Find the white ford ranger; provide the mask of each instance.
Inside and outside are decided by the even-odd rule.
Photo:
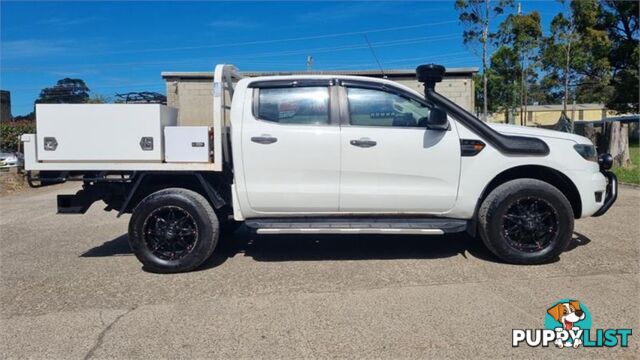
[[[557,257],[570,243],[575,218],[603,215],[617,199],[617,180],[609,170],[612,161],[608,153],[598,157],[591,141],[578,135],[525,127],[485,124],[435,91],[435,83],[441,80],[446,69],[436,64],[417,67],[418,80],[425,84],[425,96],[389,80],[348,76],[283,76],[242,78],[232,65],[218,65],[215,70],[213,89],[213,117],[211,127],[176,126],[176,109],[154,104],[62,105],[37,105],[37,134],[24,134],[25,165],[32,187],[70,180],[81,180],[84,186],[76,195],[58,195],[59,213],[84,213],[97,199],[106,202],[106,209],[130,214],[129,239],[132,250],[148,271],[177,272],[195,269],[213,253],[225,223],[243,222],[260,234],[406,234],[435,235],[465,231],[480,238],[491,251],[507,262],[526,264],[544,263]]]

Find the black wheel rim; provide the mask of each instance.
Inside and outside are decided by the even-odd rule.
[[[185,210],[176,206],[163,206],[153,211],[145,220],[143,227],[144,240],[147,246],[157,258],[168,261],[178,260],[189,254],[194,248],[198,239],[198,229],[197,224],[192,216]]]
[[[528,197],[517,200],[507,210],[503,218],[502,225],[502,234],[509,244],[509,245],[518,250],[526,252],[537,252],[546,248],[557,238],[559,225],[557,212],[553,206],[544,199],[532,197]]]

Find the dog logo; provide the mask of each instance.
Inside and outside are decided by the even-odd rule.
[[[562,326],[554,329],[559,332],[565,331],[569,333],[572,332],[575,334],[582,330],[584,330],[575,324],[586,319],[586,312],[582,310],[580,302],[576,300],[572,300],[564,302],[560,302],[548,309],[546,313]],[[582,343],[582,339],[578,338],[573,339],[572,342],[564,342],[559,336],[554,342],[558,348],[562,348],[566,345],[570,345],[575,348],[579,347]]]
[[[633,330],[629,328],[605,329],[600,328],[592,329],[592,319],[589,311],[585,304],[575,299],[563,299],[552,304],[546,311],[543,328],[512,329],[512,347],[518,347],[522,344],[532,347],[546,347],[554,345],[558,348],[571,349],[597,347],[627,347]]]

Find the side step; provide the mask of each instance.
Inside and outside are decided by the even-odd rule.
[[[249,227],[255,229],[258,234],[408,234],[439,235],[447,233],[463,232],[467,230],[468,220],[460,219],[432,218],[337,218],[333,217],[325,218],[315,218],[303,217],[301,218],[272,218],[250,219],[244,223]]]

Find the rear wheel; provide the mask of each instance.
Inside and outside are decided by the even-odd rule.
[[[545,182],[533,179],[518,179],[504,183],[492,191],[483,202],[478,213],[479,232],[484,243],[495,255],[508,262],[519,264],[535,264],[544,263],[552,260],[565,250],[571,239],[574,223],[573,211],[569,202],[563,194],[556,188]]]
[[[211,206],[203,196],[190,190],[179,188],[169,188],[154,193],[143,199],[133,212],[129,226],[129,239],[132,250],[138,259],[143,263],[145,270],[161,273],[169,273],[182,272],[193,270],[209,258],[218,242],[219,227],[218,220]]]

